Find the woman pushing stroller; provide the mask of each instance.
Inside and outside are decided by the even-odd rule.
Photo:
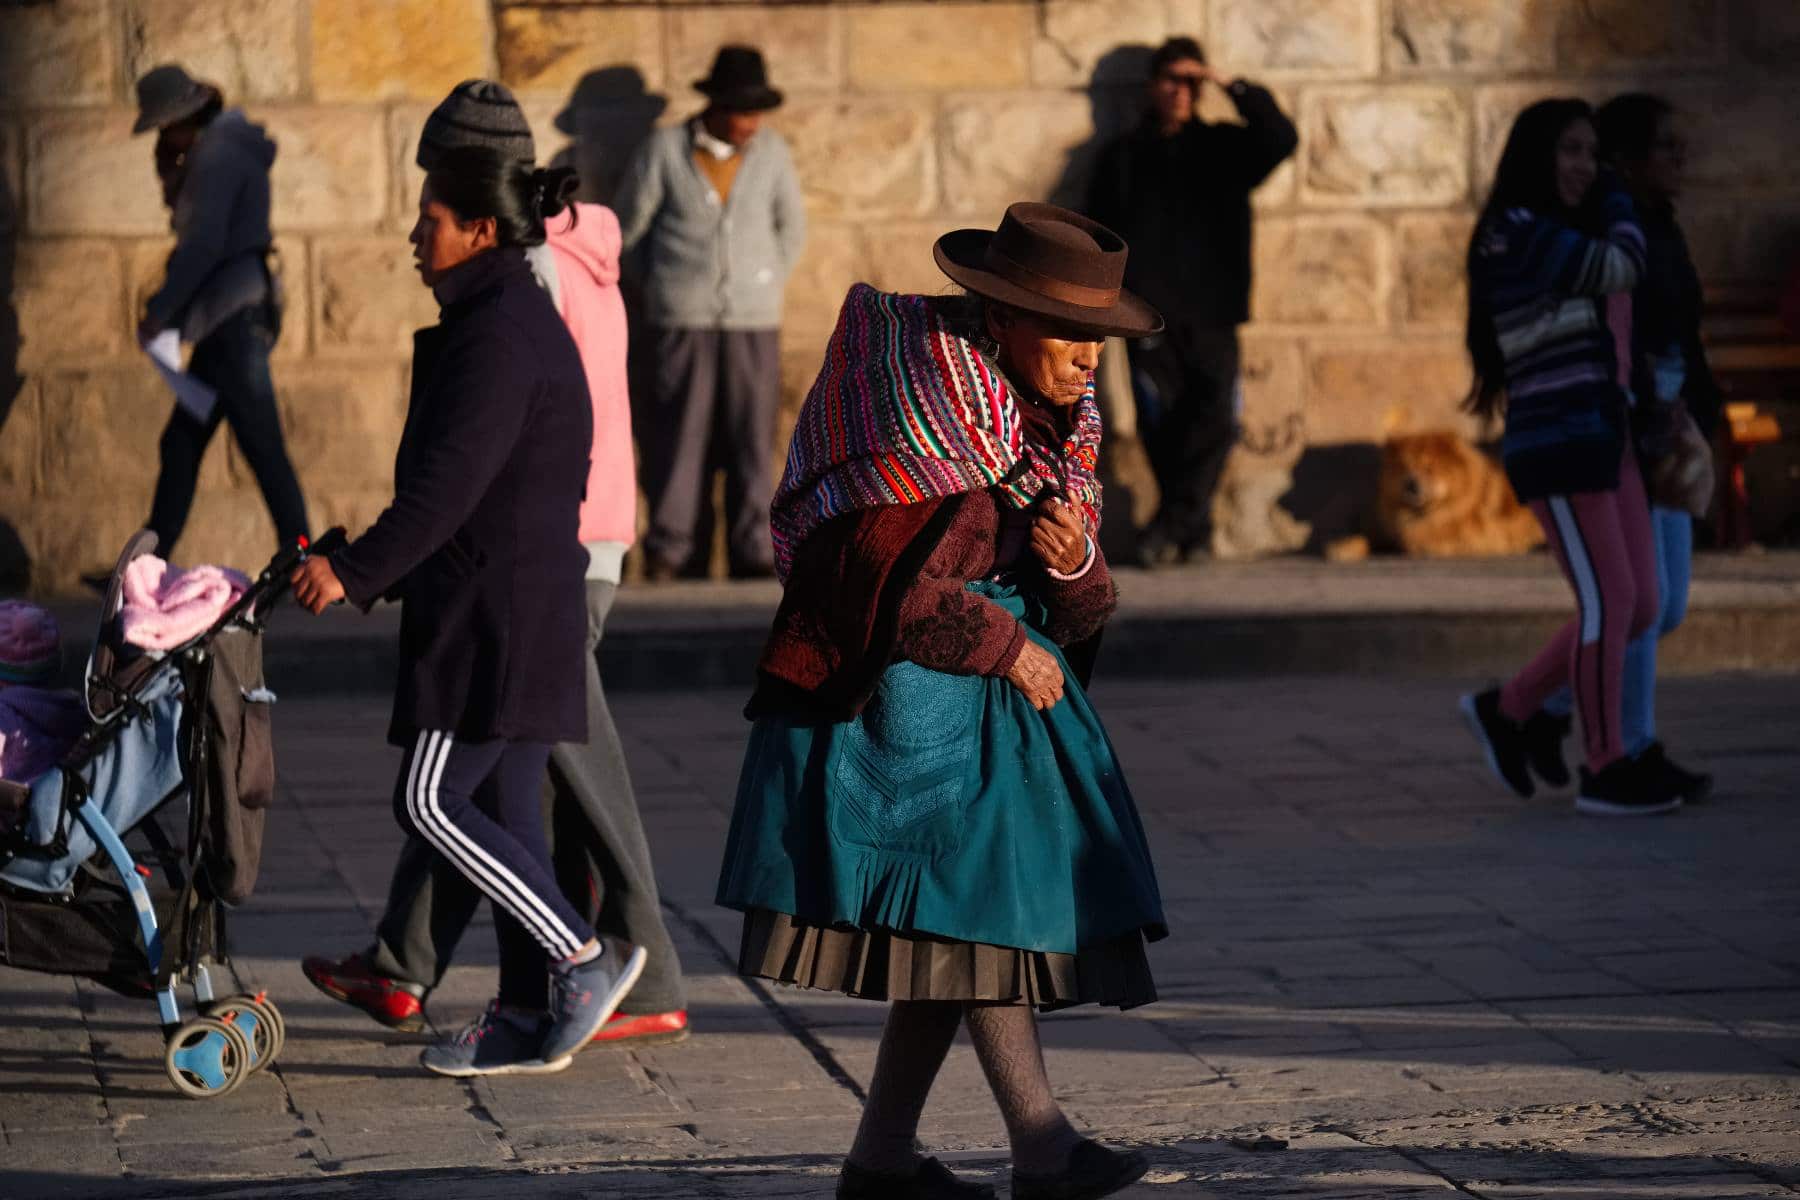
[[[576,183],[572,171],[534,170],[494,149],[468,145],[447,152],[426,177],[411,238],[420,275],[441,305],[441,323],[416,335],[410,406],[396,461],[396,497],[365,534],[334,555],[310,559],[294,576],[295,595],[313,613],[341,599],[366,608],[380,598],[402,601],[400,670],[389,739],[405,750],[394,797],[397,819],[430,843],[493,902],[501,959],[499,997],[479,1019],[423,1051],[422,1065],[443,1075],[560,1071],[608,1018],[642,971],[644,952],[614,939],[599,939],[557,888],[540,810],[540,789],[552,743],[586,739],[584,553],[578,538],[578,514],[587,478],[592,418],[582,362],[551,298],[535,283],[524,250],[544,242],[544,219],[561,213]]]

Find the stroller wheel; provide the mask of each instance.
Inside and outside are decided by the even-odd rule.
[[[247,994],[238,994],[210,1002],[203,1007],[204,1014],[230,1023],[246,1036],[252,1053],[251,1073],[262,1070],[277,1058],[285,1042],[284,1023],[271,1001]]]
[[[236,1025],[212,1016],[202,1016],[180,1026],[167,1040],[165,1051],[165,1069],[174,1087],[190,1098],[214,1098],[234,1090],[250,1075],[253,1052],[248,1038]]]

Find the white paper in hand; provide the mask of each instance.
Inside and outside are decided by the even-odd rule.
[[[173,391],[179,407],[195,420],[203,423],[209,420],[218,398],[214,389],[196,379],[181,369],[179,331],[172,329],[165,329],[141,345]]]

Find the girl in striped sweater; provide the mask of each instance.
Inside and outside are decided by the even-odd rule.
[[[1522,797],[1532,795],[1530,719],[1564,683],[1573,688],[1586,751],[1576,809],[1601,816],[1667,812],[1681,803],[1626,752],[1621,733],[1621,689],[1626,645],[1655,621],[1660,603],[1647,500],[1627,435],[1631,293],[1645,270],[1645,242],[1629,195],[1612,175],[1598,170],[1592,111],[1583,100],[1546,100],[1524,110],[1512,129],[1470,246],[1467,341],[1477,376],[1469,407],[1483,417],[1506,413],[1501,455],[1514,490],[1544,525],[1553,553],[1576,594],[1578,613],[1522,671],[1503,686],[1463,698],[1462,707],[1499,778]]]

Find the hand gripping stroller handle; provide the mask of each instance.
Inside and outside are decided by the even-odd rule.
[[[280,550],[260,574],[249,589],[218,624],[219,628],[251,612],[266,614],[273,605],[290,587],[290,576],[297,567],[311,557],[322,554],[329,555],[348,543],[343,527],[333,527],[314,540],[301,536]]]
[[[266,582],[275,581],[285,584],[291,572],[309,558],[318,555],[328,555],[344,547],[348,543],[343,527],[332,527],[314,540],[300,536],[279,551],[262,573],[257,582],[259,587]]]

